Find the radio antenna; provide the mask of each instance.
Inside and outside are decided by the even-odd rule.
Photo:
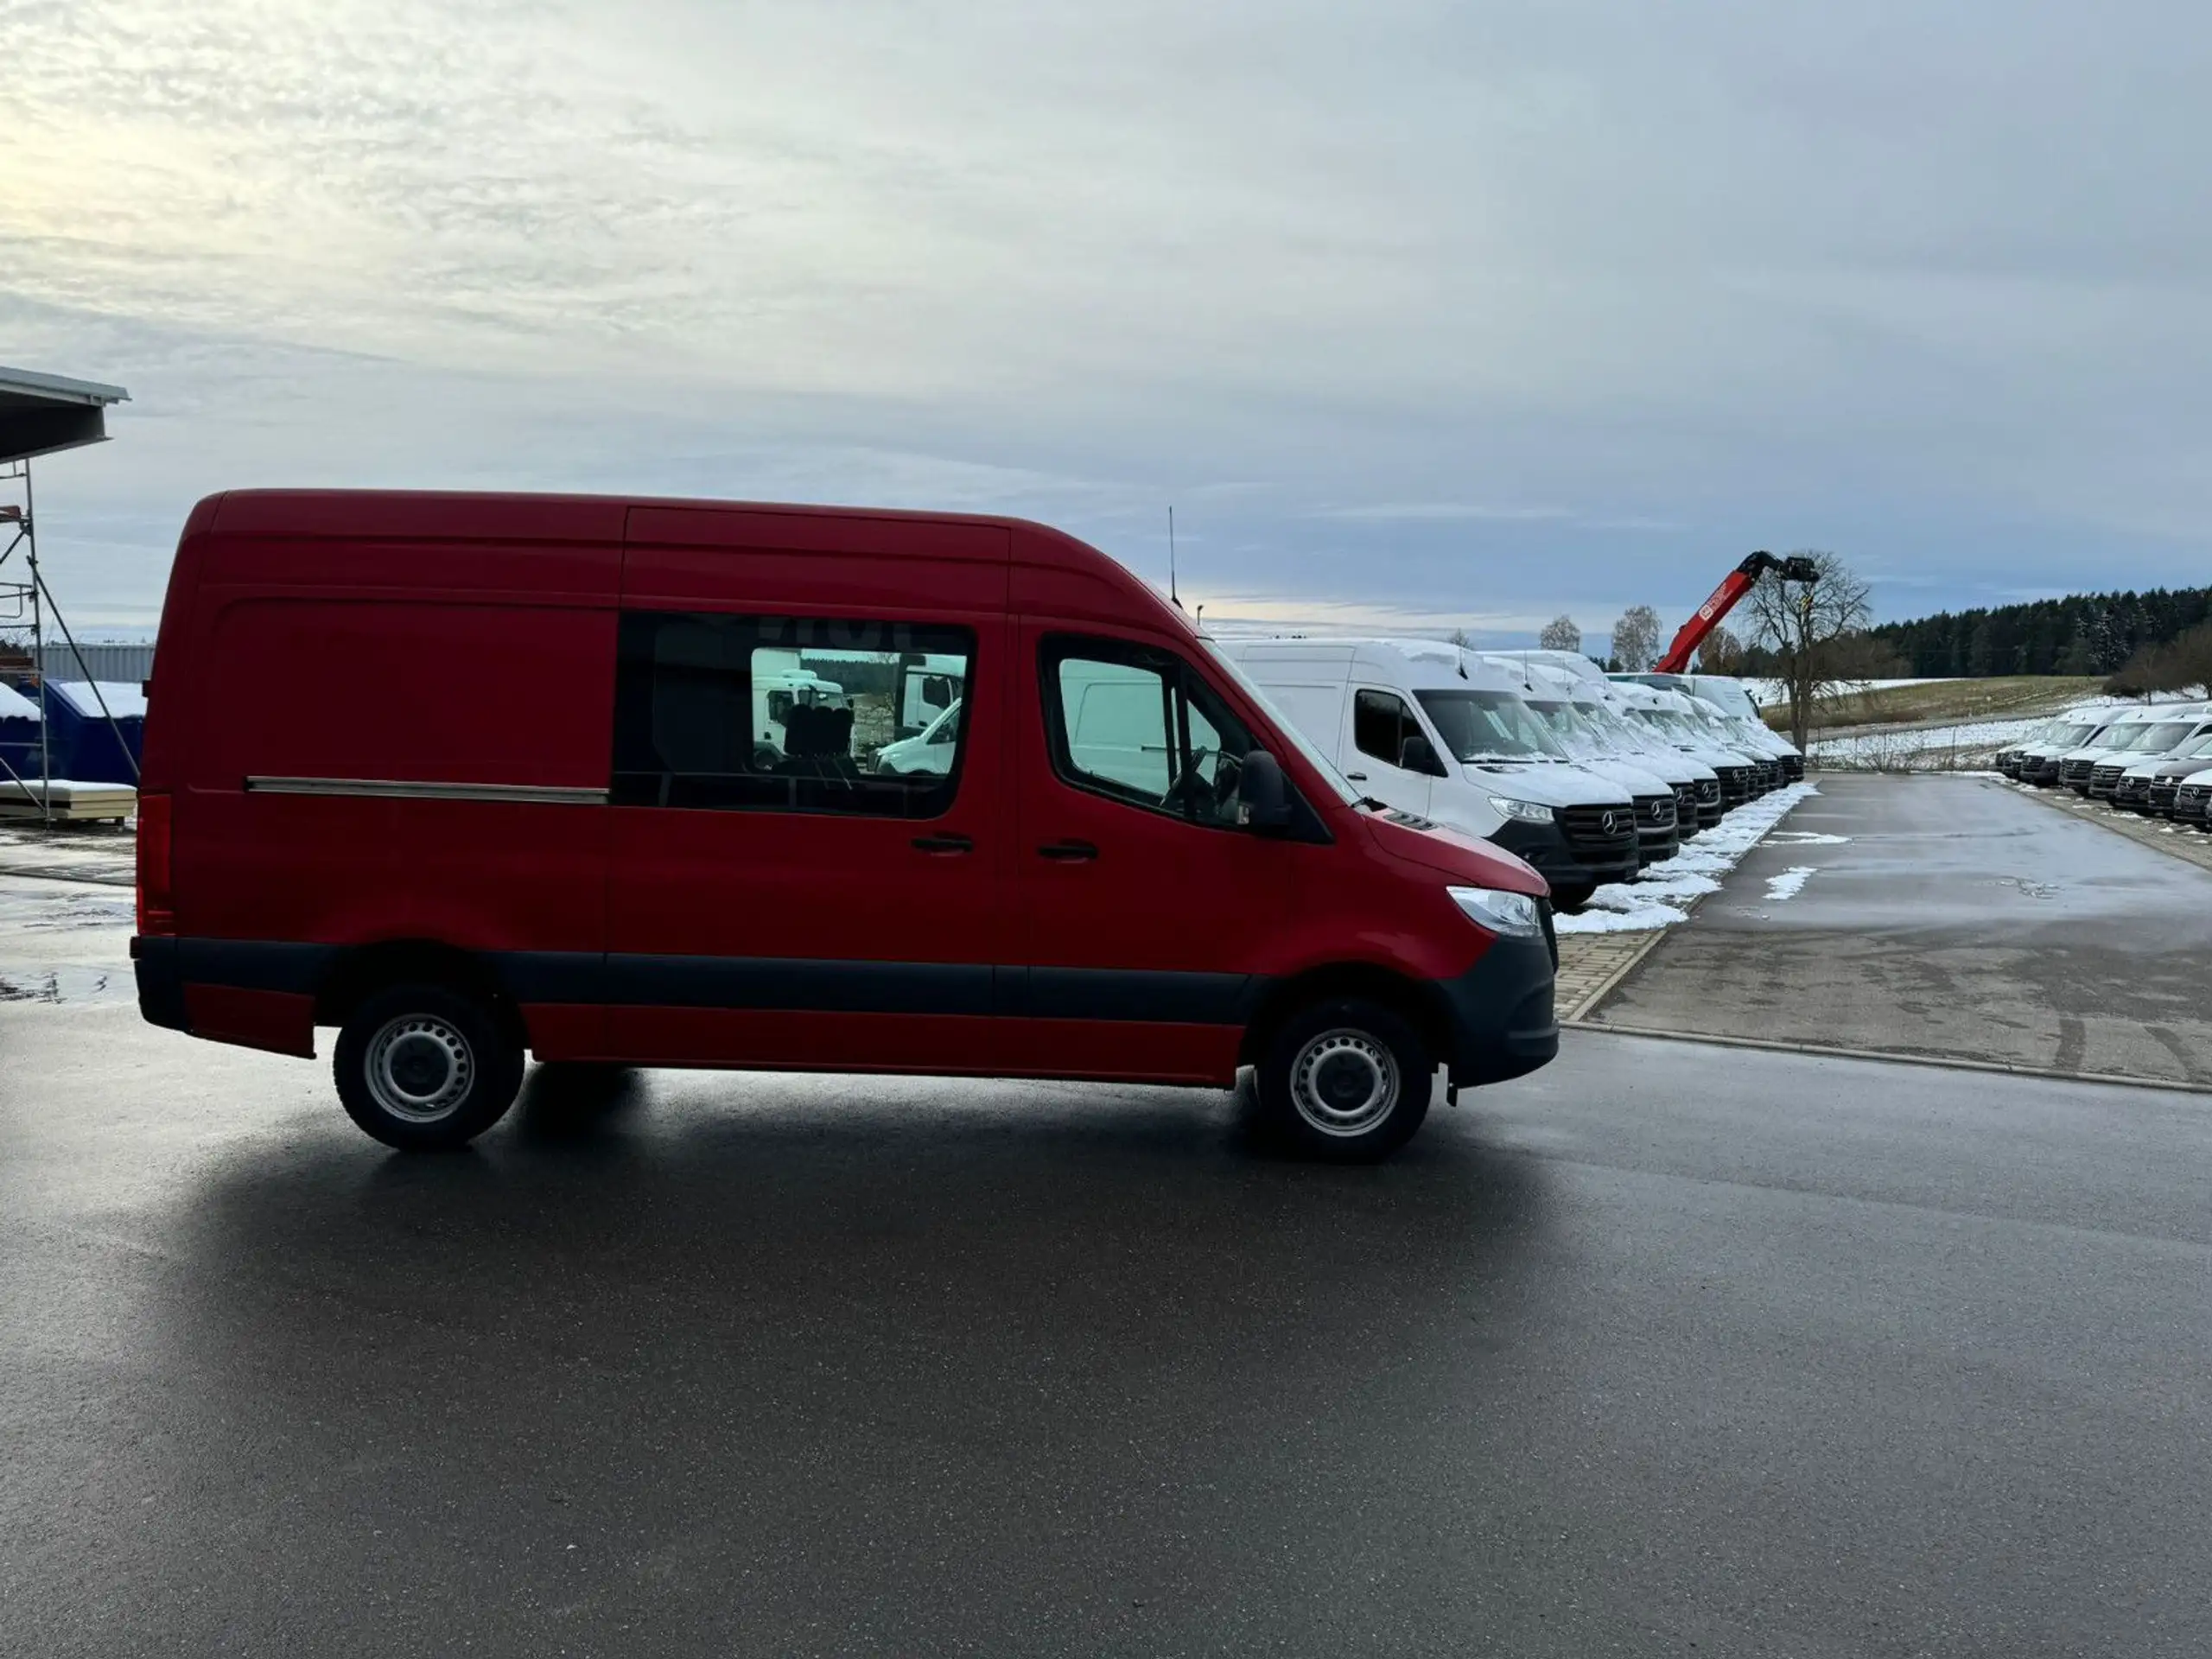
[[[1171,503],[1167,508],[1167,524],[1170,554],[1171,602],[1181,608],[1177,589],[1176,568],[1176,544],[1173,509]]]

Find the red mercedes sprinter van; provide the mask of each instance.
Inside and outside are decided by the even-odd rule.
[[[1524,1074],[1554,1056],[1554,948],[1543,880],[1498,849],[1365,802],[1169,604],[1098,550],[1035,523],[922,513],[603,498],[243,491],[201,501],[185,526],[165,601],[145,734],[136,969],[143,1016],[192,1035],[312,1058],[317,1027],[334,1027],[337,1093],[363,1130],[403,1149],[457,1147],[498,1121],[518,1091],[527,1050],[546,1063],[930,1072],[1228,1086],[1250,1064],[1268,1118],[1317,1155],[1371,1159],[1400,1146],[1422,1121],[1440,1064],[1454,1087]]]

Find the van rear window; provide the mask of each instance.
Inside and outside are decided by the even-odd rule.
[[[966,732],[964,688],[974,667],[975,634],[963,628],[899,622],[628,611],[620,617],[611,798],[614,805],[854,814],[928,819],[948,810],[957,791]]]

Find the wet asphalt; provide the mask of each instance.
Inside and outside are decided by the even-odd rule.
[[[1136,1090],[658,1073],[601,1097],[531,1088],[514,1114],[466,1155],[414,1160],[384,1153],[346,1122],[318,1066],[196,1044],[142,1027],[124,1006],[0,1003],[0,1646],[8,1654],[1278,1653],[2174,1655],[2201,1652],[2212,1620],[2212,1101],[2204,1096],[1575,1033],[1554,1067],[1439,1112],[1397,1163],[1350,1172],[1281,1161],[1250,1142],[1233,1096]]]
[[[1675,930],[1610,998],[1596,1018],[1615,1027],[1813,1044],[2212,1086],[2212,873],[1991,779],[1833,773],[1700,906],[1694,926]]]

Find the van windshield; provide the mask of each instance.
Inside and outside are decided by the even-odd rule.
[[[1360,791],[1345,779],[1335,764],[1306,737],[1305,734],[1233,660],[1220,651],[1211,639],[1200,635],[1200,642],[1213,664],[1255,706],[1345,804],[1355,804],[1363,798]]]
[[[1655,747],[1650,734],[1638,728],[1610,707],[1602,703],[1578,700],[1573,705],[1592,731],[1616,751],[1651,752]]]
[[[1503,691],[1419,690],[1414,694],[1456,758],[1464,762],[1491,760],[1566,760],[1568,753],[1518,695]]]
[[[2149,753],[2163,753],[2171,749],[2196,729],[2197,722],[2193,720],[2164,721],[2147,726],[2126,746],[2131,751]]]
[[[1573,705],[1561,700],[1545,698],[1526,699],[1528,708],[1567,755],[1577,760],[1596,758],[1603,753],[1604,744],[1596,731],[1585,721]]]
[[[1699,741],[1700,735],[1690,728],[1669,710],[1649,707],[1636,709],[1632,711],[1636,718],[1661,733],[1669,741],[1678,743]]]

